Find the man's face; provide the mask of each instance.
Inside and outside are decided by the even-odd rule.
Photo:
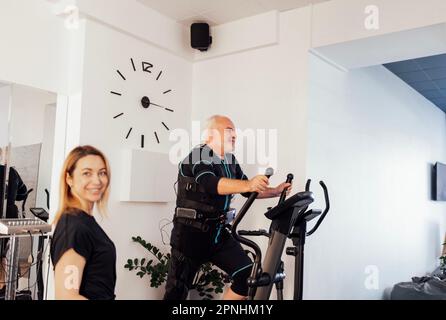
[[[226,118],[222,118],[218,120],[216,126],[215,131],[213,135],[215,142],[219,144],[220,148],[223,153],[232,153],[235,149],[236,138],[237,138],[235,127],[233,123],[230,119]]]

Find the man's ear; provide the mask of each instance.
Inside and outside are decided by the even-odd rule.
[[[210,143],[212,141],[213,135],[213,129],[209,128],[207,128],[204,133],[205,140],[204,138],[205,143]]]

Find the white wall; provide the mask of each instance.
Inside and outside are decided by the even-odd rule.
[[[2,85],[0,88],[0,148],[7,146],[9,142],[9,123],[10,107],[11,93],[11,89],[9,85]]]
[[[442,0],[410,1],[400,0],[377,0],[372,3],[366,0],[333,0],[313,5],[312,35],[311,40],[312,51],[322,58],[345,70],[370,66],[440,54],[446,52],[446,17],[444,13],[446,9],[446,2]]]
[[[47,105],[55,103],[57,98],[56,94],[37,89],[30,87],[19,85],[13,85],[12,88],[11,125],[11,142],[13,147],[25,146],[42,143],[43,139],[45,122],[45,110]]]
[[[194,63],[193,86],[193,107],[192,120],[201,121],[214,114],[229,115],[239,129],[256,129],[277,130],[278,141],[276,174],[271,180],[273,185],[285,181],[287,173],[295,173],[295,190],[302,189],[305,183],[306,153],[306,113],[307,95],[310,12],[309,7],[279,14],[279,45],[267,47]],[[268,200],[255,203],[242,226],[249,228],[267,228],[269,224],[262,214],[267,207],[274,204],[277,200]],[[250,177],[257,173],[252,165],[242,164]],[[238,197],[235,205],[239,210],[245,198]],[[292,288],[288,284],[285,297],[292,298]],[[293,266],[288,258],[286,266],[291,271]],[[292,282],[292,272],[288,271],[289,282]],[[256,32],[263,33],[260,25]],[[240,163],[248,159],[239,158]]]
[[[135,0],[74,0],[81,13],[91,19],[105,24],[132,36],[140,40],[168,51],[172,54],[191,60],[193,56],[193,50],[190,46],[189,28],[167,17]]]
[[[109,204],[109,218],[102,221],[98,219],[116,245],[118,257],[117,266],[117,284],[116,291],[118,299],[161,299],[164,293],[163,289],[150,289],[148,278],[142,280],[133,273],[123,268],[128,258],[144,257],[146,250],[131,241],[131,237],[140,235],[167,252],[171,247],[162,245],[158,222],[164,218],[171,219],[173,215],[174,203],[146,203],[120,202],[121,175],[126,171],[121,160],[122,150],[140,147],[140,134],[146,134],[145,150],[167,153],[173,143],[169,141],[169,133],[161,124],[162,120],[172,129],[189,127],[190,117],[192,63],[184,59],[161,50],[96,22],[88,20],[86,26],[85,59],[83,83],[80,138],[80,144],[90,144],[97,147],[105,153],[110,162],[112,170],[112,189]],[[146,110],[142,108],[140,102],[143,95],[147,95],[156,103],[174,109],[174,114],[161,109],[152,107]],[[154,64],[154,72],[150,74],[141,71],[141,60]],[[153,134],[156,129],[162,144],[157,144]],[[118,69],[123,73],[127,81],[122,80],[116,71]],[[133,58],[138,71],[133,70],[130,58]],[[122,93],[121,97],[110,94],[110,90]],[[125,139],[130,127],[134,128],[128,140]],[[112,117],[122,112],[126,114],[116,120]],[[164,71],[159,81],[155,80],[160,70]],[[173,89],[171,93],[163,95],[167,89]],[[173,185],[175,181],[171,181],[171,192],[174,192]]]
[[[220,25],[212,26],[210,31],[213,41],[210,49],[203,52],[196,49],[194,55],[195,61],[207,59],[262,47],[278,44],[279,30],[278,32],[279,25],[278,21],[279,15],[277,11],[271,11]],[[261,29],[259,33],[259,25]],[[242,30],[244,32],[236,32]]]
[[[322,57],[329,60],[346,69],[351,69],[400,61],[442,54],[446,51],[446,24],[438,24],[399,32],[385,34],[373,37],[369,37],[361,39],[317,48],[312,50]]]
[[[51,182],[53,171],[53,157],[55,134],[56,110],[56,104],[46,105],[44,112],[45,114],[45,118],[43,131],[42,144],[39,165],[38,183],[36,193],[36,207],[40,207],[48,210],[47,205],[47,197],[45,189],[47,189],[51,196]]]
[[[0,5],[0,36],[3,44],[0,53],[0,79],[6,81],[30,86],[55,92],[67,92],[68,88],[69,61],[70,43],[72,33],[64,27],[64,21],[53,14],[48,3],[43,0],[30,1],[26,0],[1,0]]]
[[[446,10],[446,2],[442,0],[417,0],[413,1],[401,0],[376,0],[372,1],[364,0],[331,0],[314,5],[313,15],[314,19],[312,25],[312,47],[319,47],[357,40],[430,26],[437,24],[442,24],[446,23],[446,17],[444,13]],[[366,8],[373,5],[373,13],[378,8],[379,16],[379,27],[376,29],[365,28],[366,17],[372,17],[370,9],[366,12]]]
[[[437,264],[445,231],[446,205],[430,201],[431,165],[438,161],[446,161],[446,118],[444,113],[429,102],[382,66],[371,67],[343,73],[313,56],[310,61],[310,91],[307,165],[309,177],[325,180],[331,194],[332,209],[320,230],[307,241],[305,281],[305,299],[375,299],[383,297],[383,290],[400,281],[410,281],[412,276],[421,276],[434,270]],[[366,290],[367,266],[376,266],[379,273],[379,289]]]

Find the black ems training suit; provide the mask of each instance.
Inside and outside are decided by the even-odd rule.
[[[237,294],[246,296],[248,292],[247,279],[251,273],[252,262],[241,246],[232,236],[225,226],[225,220],[233,195],[219,195],[217,191],[218,182],[223,177],[231,179],[247,180],[240,166],[232,154],[227,154],[222,158],[215,154],[209,146],[203,145],[194,148],[191,152],[179,165],[177,205],[171,237],[171,256],[164,300],[185,300],[191,287],[195,275],[203,263],[211,262],[229,275],[232,283],[231,289]],[[244,193],[245,197],[250,195]]]

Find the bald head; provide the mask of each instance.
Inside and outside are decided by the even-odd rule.
[[[219,115],[215,115],[207,119],[206,128],[206,144],[219,154],[222,155],[233,152],[234,150],[236,138],[236,133],[234,124],[231,119],[225,116]]]
[[[233,125],[232,121],[228,117],[220,115],[215,115],[207,119],[206,125],[206,129],[217,129],[219,125],[220,125],[223,123],[229,123]]]

